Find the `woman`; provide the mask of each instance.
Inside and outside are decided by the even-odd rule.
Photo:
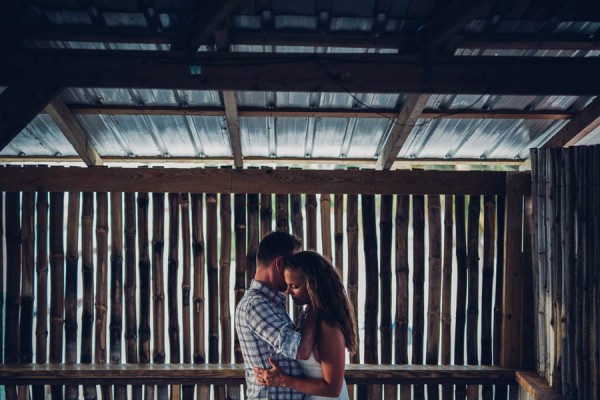
[[[317,332],[313,352],[308,360],[298,360],[304,372],[304,378],[293,377],[283,374],[273,360],[269,359],[272,369],[255,368],[255,376],[260,384],[266,386],[284,386],[309,395],[304,399],[311,400],[336,398],[342,400],[349,398],[344,377],[346,356],[345,348],[352,354],[357,351],[357,338],[355,326],[353,308],[347,297],[340,277],[334,266],[316,251],[302,251],[291,257],[286,264],[284,275],[287,286],[287,291],[297,305],[306,305],[305,311],[312,315],[308,318],[314,318]]]

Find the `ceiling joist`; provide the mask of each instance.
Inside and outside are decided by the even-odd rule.
[[[374,54],[362,55],[344,55],[269,54],[251,55],[240,53],[200,53],[191,57],[162,52],[112,51],[9,51],[0,53],[0,84],[8,85],[26,81],[34,85],[85,87],[221,90],[381,93],[458,93],[566,95],[595,95],[600,92],[600,80],[595,78],[600,67],[600,59],[594,58],[467,57],[430,57],[426,63],[416,57]]]
[[[83,130],[76,118],[61,98],[58,95],[45,109],[56,124],[73,147],[82,160],[88,167],[95,166],[100,166],[103,164],[102,159],[89,140]]]
[[[575,144],[584,138],[594,130],[600,126],[600,97],[597,97],[579,113],[577,114],[564,126],[545,143],[542,147],[546,148],[551,147],[567,147]]]

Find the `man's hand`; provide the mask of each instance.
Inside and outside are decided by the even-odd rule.
[[[263,386],[280,386],[285,387],[287,382],[287,376],[282,373],[277,363],[269,356],[269,362],[271,365],[271,369],[265,369],[257,367],[254,367],[254,371],[255,377],[258,383]]]

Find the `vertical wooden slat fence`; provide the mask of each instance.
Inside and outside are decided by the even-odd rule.
[[[35,193],[6,193],[6,220],[7,278],[23,286],[7,285],[5,353],[7,361],[45,363],[45,322],[50,321],[50,363],[77,363],[77,327],[81,326],[80,363],[115,363],[219,363],[242,362],[241,353],[233,331],[232,312],[254,276],[257,243],[272,227],[289,231],[304,239],[305,248],[322,250],[341,272],[356,313],[361,350],[349,358],[352,363],[440,364],[509,365],[513,360],[505,338],[519,336],[502,319],[517,309],[503,309],[506,279],[514,286],[515,270],[504,271],[504,196],[491,196],[334,194],[323,194],[289,194],[228,194],[170,193],[165,205],[165,193],[96,193],[70,193],[66,209],[63,193],[51,193],[49,226],[47,225],[47,194],[39,192],[35,210]],[[240,386],[216,387],[187,385],[182,388],[160,384],[157,399],[241,399]],[[515,221],[524,219],[522,188],[516,182],[507,202],[507,237],[523,237],[525,241],[506,254],[520,266],[527,255],[526,232]],[[420,385],[349,387],[352,396],[362,399],[425,398],[425,387]],[[103,399],[155,398],[153,385],[142,387],[101,387]],[[593,339],[583,341],[585,318],[592,318],[594,304],[581,299],[581,316],[572,322],[582,335],[580,347],[591,351],[597,347]],[[459,398],[478,396],[493,399],[492,387],[457,387],[454,394]],[[50,319],[45,313],[47,242],[51,251]],[[428,385],[428,399],[452,396],[452,385]],[[30,291],[35,266],[36,316],[28,314]],[[593,287],[593,270],[579,276],[581,287]],[[85,400],[96,399],[96,388],[92,385],[83,386]],[[67,227],[65,276],[63,272],[63,227]],[[7,387],[7,399],[21,398],[24,392]],[[34,340],[31,328],[35,320],[35,358],[26,345]],[[506,398],[506,387],[495,387],[496,399]],[[32,391],[35,400],[44,398],[43,386]],[[67,399],[77,397],[78,388],[66,388]],[[591,373],[574,379],[594,384]],[[52,388],[54,398],[62,397],[60,386]],[[77,319],[77,301],[82,300],[80,323]],[[168,328],[169,344],[165,350],[164,331]],[[580,357],[582,361],[592,364],[596,357]],[[167,305],[164,301],[164,279],[167,284]],[[591,226],[580,239],[589,240]],[[589,259],[594,246],[584,248]],[[78,271],[79,250],[81,254],[81,276]],[[234,285],[230,284],[230,274],[235,274]],[[587,181],[595,179],[588,170]],[[35,245],[36,259],[30,249]],[[165,304],[169,313],[165,322]]]
[[[560,149],[532,149],[532,184],[534,188],[533,205],[533,224],[535,228],[533,262],[533,285],[535,289],[538,319],[535,328],[537,343],[536,352],[538,373],[545,377],[554,388],[570,399],[592,399],[597,397],[599,388],[598,375],[599,358],[598,353],[599,334],[598,319],[598,266],[600,234],[597,225],[599,221],[599,188],[598,172],[600,156],[600,145],[587,147],[579,146]]]

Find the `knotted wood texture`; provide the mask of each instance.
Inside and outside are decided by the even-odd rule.
[[[33,395],[36,400],[43,398],[42,384],[52,384],[57,398],[65,385],[68,398],[75,396],[69,385],[82,385],[85,400],[97,399],[95,383],[100,384],[103,398],[196,398],[240,398],[241,369],[228,370],[226,364],[243,361],[233,326],[234,308],[254,277],[256,251],[260,238],[273,229],[289,230],[303,240],[304,248],[325,252],[339,271],[355,311],[360,350],[352,356],[347,377],[351,392],[365,398],[380,399],[401,394],[401,398],[438,397],[444,383],[442,399],[454,390],[458,398],[478,393],[484,383],[483,396],[490,398],[492,383],[500,394],[513,380],[500,375],[492,366],[520,367],[508,361],[516,335],[522,334],[518,303],[510,303],[517,286],[505,259],[525,265],[526,249],[505,237],[504,227],[527,237],[520,224],[527,208],[514,206],[528,196],[523,176],[505,190],[506,174],[458,175],[436,174],[391,174],[382,195],[366,179],[375,175],[367,171],[343,171],[315,190],[282,192],[280,183],[329,179],[324,175],[295,170],[257,171],[249,173],[256,182],[253,192],[241,193],[229,187],[221,192],[177,191],[190,173],[138,172],[153,194],[100,190],[102,179],[93,187],[77,184],[85,193],[52,192],[48,208],[48,195],[42,191],[11,192],[3,194],[7,257],[7,279],[24,287],[9,286],[6,297],[5,358],[15,363],[29,361],[29,345],[37,350],[30,360],[43,366],[49,361],[64,369],[71,362],[76,370],[38,379],[34,369],[18,371],[22,381],[7,380],[7,399],[25,394],[11,383],[34,385]],[[49,174],[24,177],[32,188],[56,188]],[[28,314],[30,272],[37,284],[34,314]],[[205,178],[239,179],[233,170],[206,171]],[[50,360],[46,357],[47,326],[50,330]],[[62,190],[69,191],[76,182],[67,179]],[[50,299],[51,315],[44,312]],[[174,179],[172,188],[164,178]],[[495,184],[500,176],[504,185]],[[399,189],[395,196],[389,188]],[[37,249],[33,260],[32,245]]]

